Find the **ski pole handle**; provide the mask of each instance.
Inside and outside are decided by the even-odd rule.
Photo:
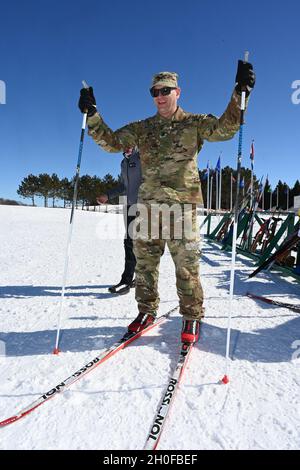
[[[83,116],[82,129],[85,129],[86,125],[87,115],[87,109]],[[83,81],[82,79],[82,84],[85,89],[89,89],[89,87],[84,79]]]
[[[246,91],[242,91],[241,98],[241,110],[244,111],[246,106]],[[244,56],[244,62],[248,62],[249,56],[249,51],[245,51]]]

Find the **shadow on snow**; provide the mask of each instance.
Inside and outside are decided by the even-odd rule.
[[[61,286],[42,286],[26,285],[24,286],[0,286],[0,298],[11,298],[22,299],[26,298],[46,296],[51,297],[61,297]],[[91,289],[102,289],[107,288],[111,286],[111,284],[106,285],[94,285],[72,286],[67,286],[65,292],[65,297],[93,297],[98,299],[102,299],[107,298],[116,297],[116,295],[109,293],[94,292],[90,292]],[[89,290],[86,292],[70,292],[76,290],[81,291],[87,289]]]
[[[297,317],[270,328],[260,329],[250,332],[241,332],[236,329],[232,329],[231,342],[231,357],[235,360],[242,360],[250,362],[262,362],[266,363],[289,362],[294,351],[291,346],[294,341],[299,339],[300,323],[300,317]],[[99,353],[112,344],[125,333],[126,327],[104,327],[102,328],[78,328],[62,330],[60,341],[60,348],[62,352],[72,352],[95,351]],[[0,333],[0,340],[5,342],[7,356],[47,355],[52,353],[55,343],[56,333],[54,329],[45,331]],[[135,342],[128,346],[142,348],[148,346],[155,348],[164,354],[168,354],[172,362],[176,360],[179,349],[179,344],[181,325],[181,317],[175,317],[160,326],[150,334],[143,336]],[[226,329],[203,322],[199,343],[194,347],[211,354],[225,356]]]

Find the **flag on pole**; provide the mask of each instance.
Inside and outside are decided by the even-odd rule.
[[[240,187],[241,189],[244,188],[245,184],[244,177],[240,180]]]
[[[253,172],[254,162],[254,141],[252,141],[251,146],[250,155],[251,165],[251,169]]]
[[[207,166],[205,172],[203,176],[203,177],[204,182],[208,177],[209,173],[209,163],[208,161]]]
[[[216,171],[220,173],[221,169],[221,164],[220,155],[219,157],[215,168],[215,172]]]

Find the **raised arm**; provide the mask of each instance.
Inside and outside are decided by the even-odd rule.
[[[231,139],[238,130],[240,124],[241,94],[242,90],[246,90],[246,108],[248,103],[249,95],[255,84],[255,76],[252,65],[247,62],[239,61],[236,77],[236,85],[230,101],[223,115],[219,118],[211,114],[199,116],[198,133],[199,138],[213,142]]]
[[[82,112],[88,112],[88,118],[87,122],[88,126],[88,132],[93,138],[97,144],[101,146],[105,151],[118,153],[125,150],[126,148],[138,146],[138,136],[139,122],[129,124],[116,131],[112,131],[103,120],[99,113],[97,112],[96,103],[92,87],[80,89],[80,97],[78,105],[81,111]]]
[[[198,131],[198,135],[202,140],[206,140],[212,142],[222,141],[231,139],[239,129],[240,121],[240,108],[241,98],[235,90],[231,97],[231,99],[223,115],[219,118],[213,115],[209,114],[200,115],[199,118]],[[246,107],[248,102],[248,97],[246,100]]]
[[[138,136],[139,122],[129,124],[115,131],[109,128],[100,115],[101,114],[96,113],[95,115],[89,118],[87,122],[88,126],[88,134],[93,138],[95,142],[99,145],[105,150],[109,152],[123,152],[128,148],[138,146],[139,140]]]

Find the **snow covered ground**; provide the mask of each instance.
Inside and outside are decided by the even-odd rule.
[[[0,286],[0,365],[1,375],[0,398],[0,421],[14,414],[74,372],[124,334],[127,325],[137,314],[133,291],[127,296],[115,297],[107,292],[107,286],[118,281],[123,268],[123,241],[107,237],[117,226],[122,227],[122,215],[76,211],[67,294],[62,320],[61,355],[53,356],[66,243],[69,223],[70,210],[0,206],[0,259],[1,263]],[[284,279],[270,273],[264,273],[250,280],[246,277],[253,269],[253,261],[238,255],[231,341],[230,385],[220,385],[219,380],[224,374],[230,262],[230,254],[222,252],[217,245],[203,240],[201,272],[205,295],[206,316],[200,341],[195,347],[160,443],[160,449],[186,450],[207,449],[297,449],[300,441],[300,410],[299,397],[300,375],[300,315],[289,310],[255,302],[244,295],[248,290],[283,300],[299,303],[299,286],[294,279]],[[179,350],[181,318],[177,312],[170,320],[138,340],[80,380],[64,393],[57,396],[25,418],[0,430],[0,449],[142,449],[158,404]],[[161,261],[159,289],[161,297],[160,312],[164,312],[177,305],[174,269],[170,255],[167,251]]]

